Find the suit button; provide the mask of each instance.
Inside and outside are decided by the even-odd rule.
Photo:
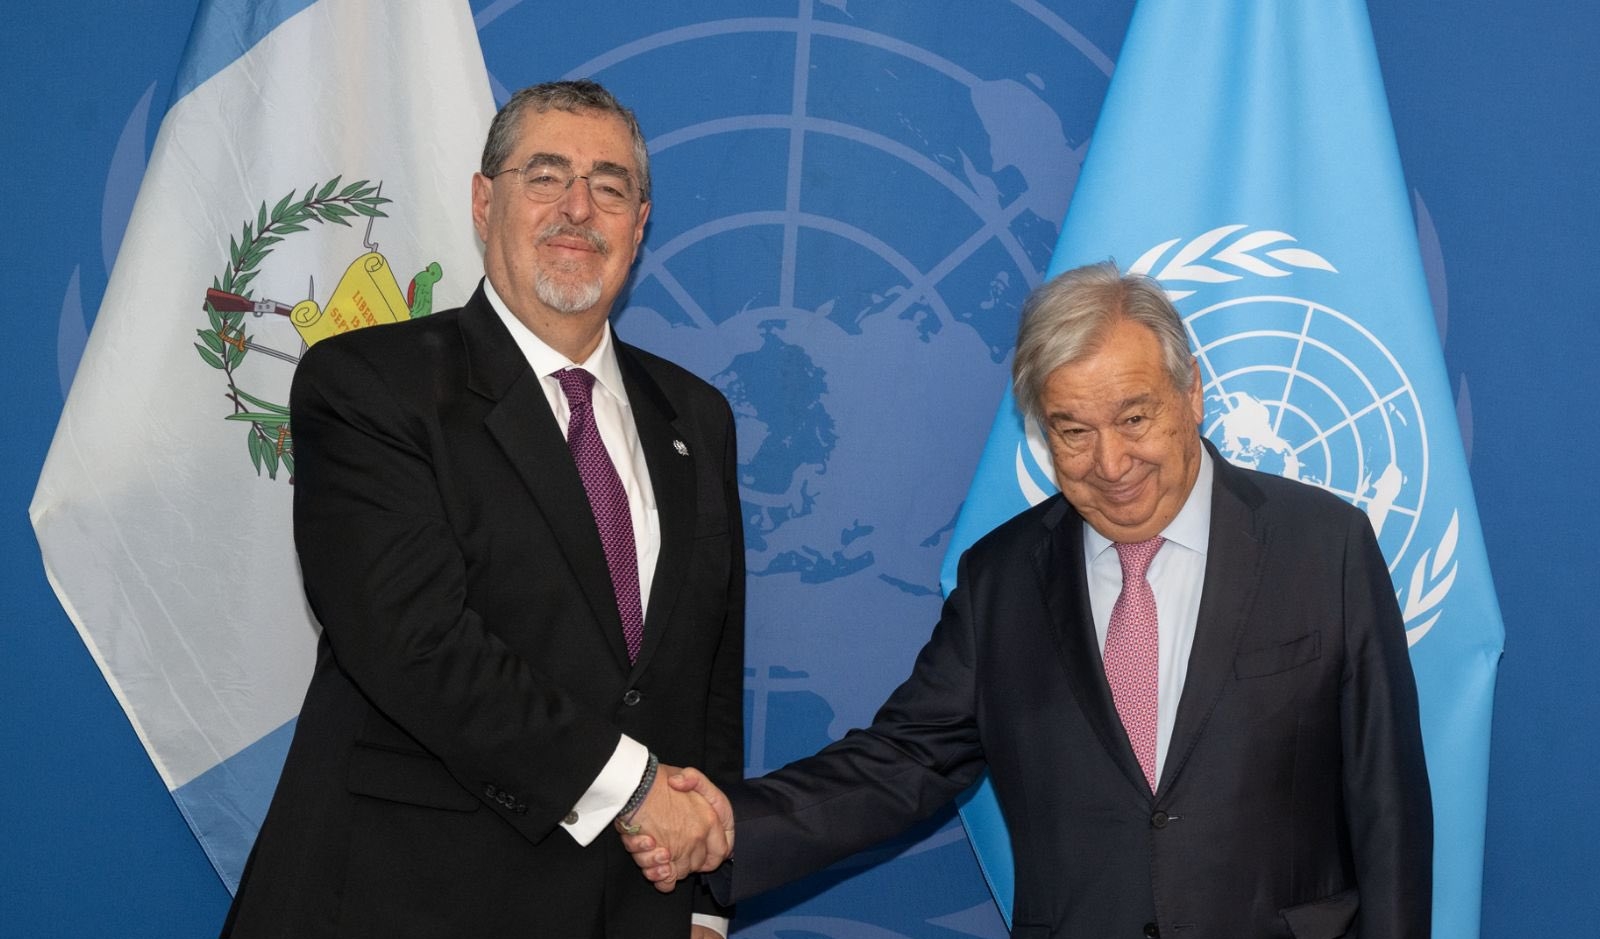
[[[1144,925],[1143,934],[1147,939],[1159,939],[1160,933],[1158,926],[1154,923],[1148,923]]]
[[[1150,821],[1153,828],[1160,829],[1165,828],[1170,819],[1169,815],[1163,811],[1158,811],[1152,815]],[[1147,929],[1146,936],[1151,935]],[[1149,928],[1155,928],[1152,923]]]
[[[641,693],[635,689],[629,689],[623,696],[622,701],[625,706],[631,707],[639,704],[642,699]]]
[[[571,825],[575,825],[579,819],[579,814],[575,811],[571,811],[563,818],[563,824],[570,826]]]

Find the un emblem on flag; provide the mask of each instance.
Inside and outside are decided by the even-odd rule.
[[[1440,541],[1415,552],[1429,490],[1429,437],[1417,392],[1398,359],[1361,320],[1361,311],[1345,312],[1311,298],[1256,292],[1261,278],[1278,279],[1300,269],[1339,273],[1334,265],[1284,232],[1232,225],[1215,228],[1182,245],[1176,239],[1154,247],[1137,261],[1131,271],[1154,275],[1180,305],[1201,372],[1208,414],[1203,431],[1231,463],[1317,485],[1365,511],[1397,581],[1410,643],[1414,644],[1437,623],[1457,570],[1454,554],[1459,521],[1454,511]]]

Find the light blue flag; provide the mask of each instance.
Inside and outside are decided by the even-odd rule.
[[[294,365],[305,346],[335,331],[430,313],[470,297],[482,270],[469,214],[469,185],[494,105],[466,0],[374,4],[361,0],[206,0],[202,3],[102,305],[47,456],[30,512],[50,581],[208,857],[231,890],[236,884],[277,779],[313,664],[317,632],[304,603],[289,529],[294,436],[285,403]]]
[[[1503,633],[1366,11],[1356,0],[1291,3],[1142,1],[1135,12],[1051,266],[1051,274],[1105,258],[1159,279],[1185,318],[1201,368],[1207,415],[1204,431],[1230,461],[1323,486],[1367,511],[1389,563],[1408,633],[1419,690],[1435,817],[1435,936],[1468,939],[1478,934],[1492,690]],[[995,422],[944,566],[943,587],[951,591],[959,554],[995,525],[1056,491],[1038,429],[1024,426],[1008,393]],[[965,798],[962,813],[990,885],[1009,920],[1014,881],[1009,844],[991,788],[985,782]]]

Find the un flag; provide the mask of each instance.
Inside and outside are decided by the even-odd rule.
[[[1207,414],[1204,432],[1230,461],[1324,487],[1366,511],[1386,555],[1411,643],[1435,806],[1435,936],[1477,936],[1491,699],[1503,634],[1365,7],[1354,0],[1308,4],[1143,2],[1135,12],[1051,266],[1052,273],[1113,256],[1125,269],[1157,277],[1183,314],[1200,364]],[[982,533],[1054,490],[1044,444],[1007,398],[1002,404],[944,567],[944,589],[952,589],[956,559]],[[970,793],[962,812],[996,896],[1008,908],[1013,886],[1008,841],[987,785]]]

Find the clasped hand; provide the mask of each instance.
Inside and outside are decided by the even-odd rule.
[[[732,809],[721,791],[697,769],[681,769],[662,764],[646,798],[630,821],[639,829],[637,834],[622,833],[622,841],[647,879],[661,892],[671,892],[679,881],[696,872],[706,872],[716,868],[732,853],[734,840]]]

